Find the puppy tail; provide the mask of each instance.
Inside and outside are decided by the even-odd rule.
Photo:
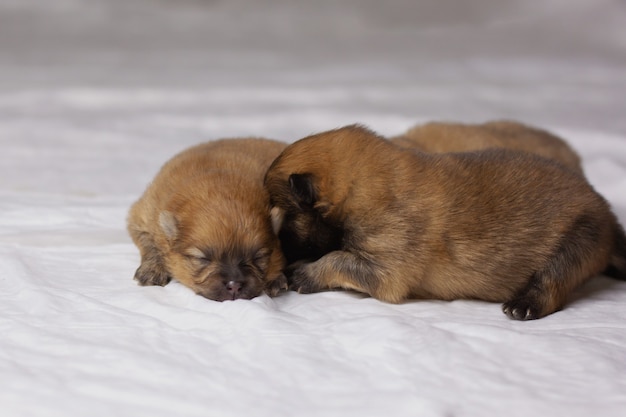
[[[610,259],[610,263],[603,273],[605,275],[612,278],[622,280],[626,280],[626,235],[621,225],[616,222],[614,233],[614,239],[613,252]]]

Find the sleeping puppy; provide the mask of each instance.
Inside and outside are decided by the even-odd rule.
[[[469,298],[503,303],[503,311],[513,319],[524,320],[540,318],[562,308],[572,290],[588,279],[609,268],[616,277],[626,278],[626,237],[606,201],[579,175],[550,160],[526,153],[497,149],[464,153],[430,154],[401,148],[361,126],[350,126],[301,139],[287,147],[269,168],[265,181],[284,248],[291,248],[290,270],[293,289],[306,293],[332,288],[354,289],[393,304],[414,298],[454,299]]]
[[[205,143],[183,151],[165,164],[139,200],[131,207],[128,219],[128,230],[141,255],[141,263],[134,276],[140,285],[165,285],[173,278],[202,296],[217,301],[254,298],[265,291],[274,296],[288,284],[282,272],[284,260],[278,239],[272,228],[269,212],[269,198],[263,187],[263,176],[270,164],[286,145],[272,140],[251,138],[247,139],[228,139]]]
[[[583,173],[580,158],[574,150],[562,139],[546,131],[520,123],[512,121],[493,121],[481,124],[471,124],[436,122],[432,122],[416,126],[410,129],[405,133],[390,140],[400,146],[433,153],[454,152],[463,152],[491,148],[502,148],[533,153],[540,156],[557,161],[577,172]]]

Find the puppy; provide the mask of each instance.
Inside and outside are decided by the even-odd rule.
[[[392,142],[400,146],[433,153],[473,151],[490,148],[502,148],[533,153],[540,156],[557,161],[576,172],[583,173],[580,157],[564,140],[544,130],[512,121],[493,121],[481,124],[471,124],[432,122],[416,126],[410,129],[402,135],[392,138]]]
[[[510,318],[524,320],[540,318],[561,309],[572,290],[591,277],[608,269],[614,277],[626,278],[626,237],[606,201],[579,175],[557,163],[531,154],[498,149],[464,153],[430,154],[401,148],[363,127],[350,126],[301,139],[287,147],[270,167],[264,180],[270,196],[273,217],[279,226],[283,247],[290,250],[292,288],[305,293],[331,288],[353,289],[387,302],[397,303],[411,298],[430,298],[448,300],[467,298],[503,303],[503,310]]]
[[[141,263],[134,276],[140,285],[165,285],[173,278],[202,296],[217,301],[254,298],[265,290],[272,296],[288,285],[282,271],[284,260],[278,239],[272,228],[269,212],[269,198],[263,187],[263,177],[268,167],[286,145],[272,140],[251,138],[247,139],[227,139],[201,144],[180,153],[165,164],[142,196],[130,209],[128,220],[128,230],[141,255]]]

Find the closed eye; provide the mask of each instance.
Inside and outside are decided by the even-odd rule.
[[[267,248],[263,248],[263,249],[258,250],[254,257],[253,260],[254,265],[263,270],[264,270],[268,267],[270,255],[271,255],[271,250]]]
[[[199,261],[203,263],[209,263],[213,261],[212,256],[206,252],[194,247],[185,251],[185,256],[189,259],[193,261]]]
[[[210,258],[206,257],[193,257],[194,260],[199,261],[205,263],[210,263],[213,261]]]

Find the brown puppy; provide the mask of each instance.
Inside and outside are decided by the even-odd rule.
[[[133,277],[142,285],[165,285],[173,278],[205,297],[217,301],[242,298],[249,299],[258,296],[264,290],[273,295],[286,286],[286,280],[281,271],[284,265],[284,259],[270,221],[268,196],[263,187],[263,176],[270,164],[286,145],[272,140],[252,139],[228,139],[205,143],[183,151],[165,164],[139,200],[131,207],[128,220],[128,231],[141,252],[141,264]]]
[[[496,149],[468,153],[428,154],[400,148],[363,127],[349,126],[302,139],[287,147],[267,171],[265,182],[273,206],[272,214],[279,225],[283,248],[291,248],[291,263],[298,256],[305,260],[291,266],[292,288],[304,293],[339,287],[361,291],[381,300],[395,303],[414,298],[458,299],[471,298],[503,303],[504,312],[511,318],[523,320],[539,318],[561,309],[572,290],[589,278],[609,268],[614,276],[626,278],[626,237],[605,200],[579,175],[550,160],[526,153]]]
[[[512,121],[492,121],[481,124],[471,124],[436,122],[432,122],[416,126],[399,136],[391,138],[392,142],[400,146],[433,153],[456,152],[462,152],[493,148],[503,148],[528,152],[557,161],[570,168],[582,174],[583,170],[579,156],[564,140],[544,130]]]

